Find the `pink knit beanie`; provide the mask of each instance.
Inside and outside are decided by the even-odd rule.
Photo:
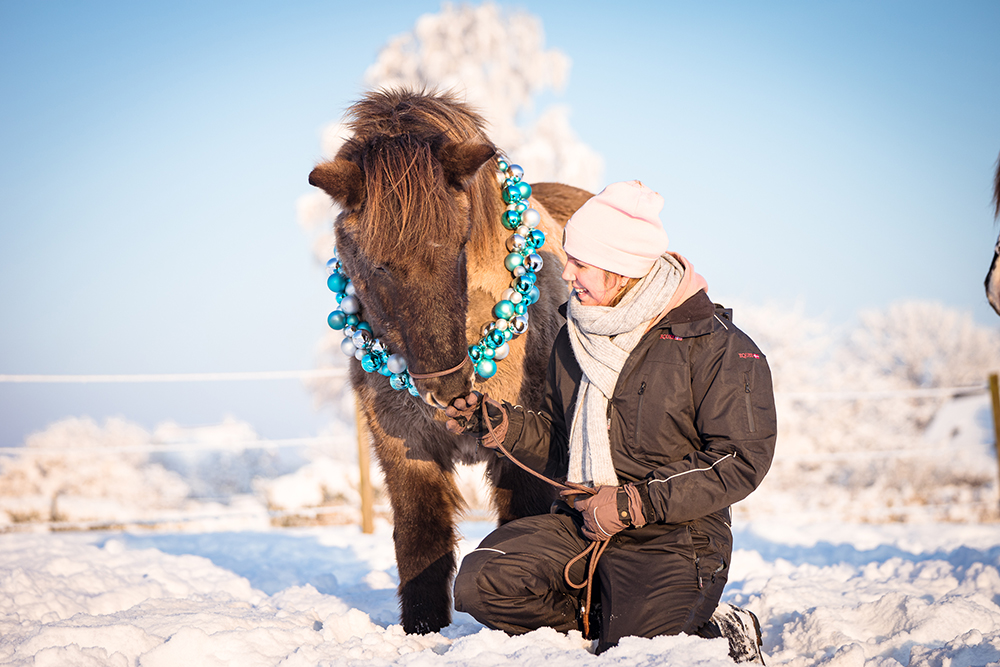
[[[584,203],[567,222],[564,235],[564,250],[574,258],[610,272],[633,278],[642,277],[650,270],[655,262],[668,249],[668,237],[658,216],[664,205],[664,198],[636,180],[610,184],[601,192]]]

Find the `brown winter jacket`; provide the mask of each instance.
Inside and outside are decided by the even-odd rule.
[[[649,526],[625,531],[622,537],[643,540],[684,525],[702,529],[725,544],[716,545],[728,556],[731,543],[729,507],[755,490],[770,467],[776,438],[776,417],[769,369],[765,358],[752,340],[732,324],[731,312],[713,303],[701,290],[666,315],[645,334],[625,362],[609,406],[609,429],[612,457],[620,483],[634,483],[639,488]],[[551,476],[566,475],[569,426],[582,373],[572,351],[565,326],[556,338],[550,359],[544,408],[534,413],[517,406],[508,410],[510,421],[504,444],[520,461]]]

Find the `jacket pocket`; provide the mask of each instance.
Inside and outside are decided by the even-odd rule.
[[[744,371],[744,380],[745,400],[747,415],[749,432],[754,433],[756,429],[753,412],[752,393],[752,388],[751,383],[752,375],[751,371]]]
[[[640,442],[640,429],[643,403],[646,386],[646,382],[644,379],[641,383],[637,393],[638,397],[634,433],[634,442],[637,448]]]

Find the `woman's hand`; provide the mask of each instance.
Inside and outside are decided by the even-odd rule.
[[[594,541],[605,541],[629,526],[641,527],[646,523],[638,490],[631,483],[621,487],[607,486],[599,487],[594,495],[581,495],[578,491],[571,489],[559,493],[573,504],[574,508],[582,514],[584,523],[582,530],[585,536]]]

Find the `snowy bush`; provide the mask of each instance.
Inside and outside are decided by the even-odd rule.
[[[16,458],[0,458],[0,522],[80,520],[118,520],[140,516],[162,509],[179,507],[188,495],[189,487],[179,475],[148,461],[148,454],[141,451],[141,447],[149,443],[150,437],[146,431],[121,419],[108,419],[102,427],[89,418],[68,418],[55,423],[43,431],[26,438],[24,454]]]

